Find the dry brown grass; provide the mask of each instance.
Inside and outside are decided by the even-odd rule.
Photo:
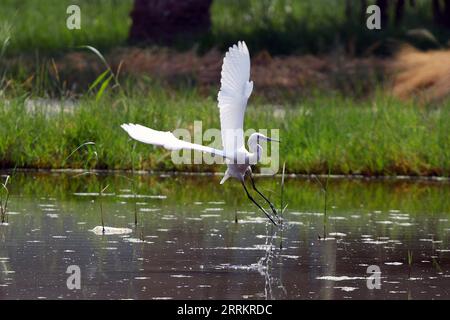
[[[271,97],[275,97],[289,93],[293,96],[305,96],[313,90],[337,90],[349,94],[356,88],[368,92],[374,85],[374,81],[382,71],[383,61],[377,58],[353,58],[333,55],[321,56],[306,55],[272,56],[266,51],[252,54],[252,64],[251,77],[255,84],[255,93]],[[179,52],[165,48],[121,48],[107,54],[106,58],[115,70],[122,60],[121,74],[134,76],[138,78],[144,76],[161,81],[170,85],[175,85],[180,82],[193,84],[202,90],[219,87],[223,53],[213,49],[203,55],[198,55],[195,51]],[[94,80],[96,75],[101,73],[103,66],[92,54],[84,52],[78,52],[65,55],[57,61],[58,69],[63,71],[65,80],[70,84],[76,83],[79,89]]]
[[[376,56],[358,58],[336,53],[327,55],[300,55],[272,56],[266,51],[252,53],[251,77],[255,84],[254,94],[273,99],[275,101],[282,101],[286,98],[300,100],[314,92],[339,92],[348,96],[364,97],[370,95],[384,79],[386,61]],[[214,49],[200,55],[193,50],[182,52],[160,47],[148,48],[127,47],[115,49],[104,55],[115,72],[121,64],[120,73],[121,83],[124,78],[130,76],[134,79],[133,86],[147,93],[151,89],[151,82],[140,80],[146,77],[170,86],[190,85],[202,92],[209,93],[220,88],[220,72],[224,53]],[[69,93],[84,93],[92,82],[106,69],[103,63],[91,52],[77,51],[62,55],[44,64],[54,83],[58,82]],[[37,70],[34,57],[26,56],[8,61],[9,66],[21,66],[28,78],[35,79]],[[30,80],[27,89],[31,90],[37,85]],[[392,70],[397,70],[400,66],[392,63]],[[400,86],[403,81],[400,76],[396,84]]]
[[[445,98],[450,96],[450,50],[438,50],[422,52],[410,47],[404,47],[395,56],[393,62],[389,64],[389,68],[393,76],[393,83],[391,89],[393,95],[401,99],[405,100],[413,98],[423,103],[439,102]]]

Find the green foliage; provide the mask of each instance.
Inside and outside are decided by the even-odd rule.
[[[38,1],[30,0],[19,1],[11,0],[2,0],[0,7],[0,21],[9,23],[13,29],[10,54],[42,52],[58,52],[62,50],[70,50],[87,43],[91,44],[100,49],[108,48],[124,43],[127,37],[131,21],[128,15],[132,8],[132,0],[126,0],[49,0]],[[68,5],[79,5],[81,9],[81,30],[69,30],[65,24],[68,16],[66,12]]]
[[[361,1],[352,3],[350,12],[346,11],[344,0],[214,0],[211,9],[212,31],[198,42],[202,50],[214,47],[226,48],[238,40],[245,40],[253,50],[267,49],[273,53],[307,52],[312,53],[333,51],[343,46],[361,53],[373,45],[379,46],[379,41],[394,38],[408,39],[408,32],[414,29],[427,28],[444,45],[450,33],[433,24],[431,4],[429,0],[418,0],[413,8],[407,4],[403,23],[397,27],[392,21],[380,31],[369,31],[365,25],[365,17],[361,18]],[[2,0],[0,7],[0,21],[13,28],[10,54],[25,53],[56,53],[73,49],[81,45],[90,44],[102,51],[106,49],[126,44],[131,21],[130,12],[133,6],[133,0],[37,0]],[[66,8],[72,4],[79,5],[82,13],[81,30],[69,30],[66,26]],[[182,48],[191,47],[193,43],[181,44]]]
[[[288,172],[305,173],[342,174],[387,175],[433,175],[448,176],[450,172],[450,102],[445,102],[439,107],[420,108],[412,103],[406,103],[379,95],[368,101],[357,101],[331,95],[319,95],[305,101],[301,104],[283,106],[284,116],[280,116],[278,110],[280,106],[264,105],[251,100],[246,113],[245,128],[280,128],[280,152]],[[77,168],[209,171],[221,170],[220,166],[194,165],[173,165],[168,150],[139,143],[134,148],[126,133],[120,128],[120,124],[128,122],[138,123],[161,130],[172,130],[176,128],[192,128],[194,120],[203,120],[203,128],[219,128],[219,113],[214,97],[205,98],[191,90],[168,91],[155,87],[150,94],[136,93],[128,97],[125,104],[117,102],[123,95],[106,92],[100,101],[89,95],[78,101],[75,106],[66,105],[63,101],[56,107],[49,101],[31,106],[31,100],[20,98],[0,101],[0,166],[6,168],[14,166],[32,168]],[[67,158],[71,152],[86,141],[96,142],[98,157],[88,147]],[[221,143],[216,140],[217,148]]]

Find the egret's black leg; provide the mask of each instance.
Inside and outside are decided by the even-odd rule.
[[[268,214],[266,210],[257,203],[249,193],[246,187],[244,182],[243,181],[241,182],[248,197],[267,217],[274,225],[277,225],[270,215]]]
[[[269,205],[273,212],[275,216],[277,216],[277,212],[274,206],[267,197],[264,196],[256,187],[253,177],[251,173],[249,173],[249,174],[253,188]]]

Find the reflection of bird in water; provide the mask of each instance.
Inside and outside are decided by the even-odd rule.
[[[221,76],[221,86],[218,96],[218,105],[220,112],[221,131],[223,150],[192,143],[178,139],[170,132],[157,131],[138,124],[124,124],[120,126],[134,139],[149,144],[158,145],[170,150],[186,149],[199,151],[222,157],[227,165],[227,169],[221,183],[222,185],[230,176],[240,181],[248,197],[268,218],[275,225],[274,217],[265,210],[250,194],[244,182],[247,174],[250,178],[253,189],[268,203],[274,216],[278,216],[274,204],[256,188],[251,169],[251,165],[260,162],[263,149],[259,142],[264,141],[277,141],[259,133],[252,133],[247,141],[248,151],[244,144],[243,122],[248,99],[253,91],[253,81],[250,81],[250,55],[245,42],[238,42],[238,44],[230,47],[223,60]]]

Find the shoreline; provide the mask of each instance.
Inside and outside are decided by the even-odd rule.
[[[104,174],[131,174],[157,176],[195,176],[199,177],[206,176],[216,176],[220,177],[225,174],[222,172],[203,172],[173,171],[138,170],[112,169],[92,169],[90,170],[66,168],[68,169],[48,169],[26,168],[20,168],[15,171],[21,173],[58,173],[62,174],[67,173],[87,173],[85,172]],[[438,182],[450,182],[450,177],[442,176],[411,176],[405,175],[389,176],[385,175],[381,176],[371,176],[359,174],[351,174],[347,175],[339,174],[307,174],[289,173],[284,176],[291,179],[313,179],[314,177],[325,178],[329,177],[330,179],[337,180],[354,180],[387,181],[409,181]],[[258,173],[253,173],[254,176],[268,178],[270,177],[281,178],[283,174],[279,173],[273,175],[266,175]],[[14,168],[2,168],[0,171],[0,176],[10,172],[14,170]]]

